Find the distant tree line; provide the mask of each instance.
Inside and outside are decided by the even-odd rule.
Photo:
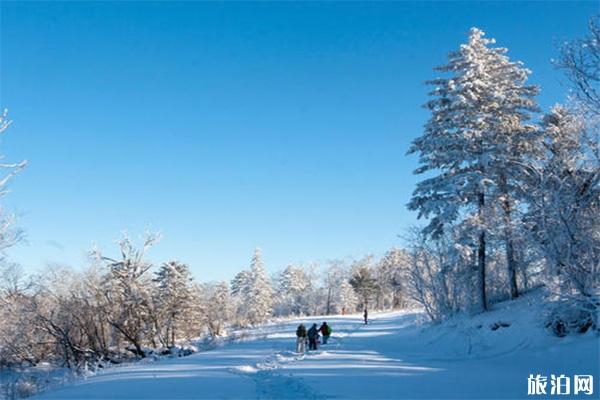
[[[118,257],[111,257],[96,249],[91,252],[92,266],[80,271],[64,267],[50,267],[40,275],[26,276],[18,265],[3,265],[0,283],[0,365],[36,365],[42,362],[53,362],[73,369],[90,368],[102,363],[119,363],[130,358],[143,358],[153,354],[169,354],[196,339],[226,335],[227,330],[259,324],[275,317],[354,313],[367,307],[381,310],[399,308],[407,304],[403,279],[406,257],[402,251],[393,248],[379,260],[369,257],[353,262],[334,261],[320,272],[315,265],[306,267],[291,265],[272,276],[267,273],[260,250],[255,250],[249,269],[239,272],[231,282],[199,283],[194,280],[188,265],[173,260],[155,266],[146,260],[146,254],[159,240],[158,234],[148,233],[139,246],[126,234],[118,243]]]

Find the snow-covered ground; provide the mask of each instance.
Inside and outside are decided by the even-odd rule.
[[[533,294],[516,301],[498,304],[493,311],[473,318],[456,318],[441,325],[430,327],[419,324],[422,315],[417,311],[373,315],[372,324],[364,326],[359,316],[327,317],[334,330],[330,343],[307,355],[298,355],[293,352],[295,341],[294,332],[299,320],[276,323],[252,330],[245,339],[187,357],[113,368],[65,387],[49,391],[41,395],[39,399],[137,399],[296,398],[309,399],[332,398],[372,399],[411,398],[527,398],[527,379],[530,374],[594,375],[594,398],[598,398],[600,373],[600,340],[594,333],[560,339],[548,335],[541,325],[542,316],[531,311],[542,309],[534,304],[539,301],[539,295]],[[301,319],[306,323],[321,323],[324,317]],[[492,330],[493,325],[500,322],[507,326]]]

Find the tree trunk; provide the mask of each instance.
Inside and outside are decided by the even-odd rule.
[[[401,308],[402,302],[402,294],[401,290],[394,290],[393,299],[393,309],[396,309]]]
[[[144,352],[140,343],[136,341],[134,344],[135,349],[135,353],[142,358],[145,358],[146,356]]]
[[[508,273],[511,299],[517,298],[519,294],[518,291],[516,272],[517,268],[516,261],[514,254],[514,247],[512,238],[507,237],[506,250]]]
[[[522,266],[519,271],[520,271],[521,275],[521,279],[523,290],[526,291],[529,289],[529,285],[527,273],[526,268],[525,266]]]
[[[502,207],[504,212],[504,223],[505,227],[504,230],[506,246],[506,256],[510,293],[511,299],[517,298],[519,294],[518,292],[517,279],[517,261],[515,256],[513,234],[511,224],[512,226],[512,212],[506,182],[506,176],[500,176],[500,184],[502,187],[502,192],[504,199],[502,203]]]
[[[486,244],[485,229],[482,227],[479,237],[478,260],[479,288],[480,299],[483,311],[487,311],[488,309],[486,290],[486,256],[485,258]],[[479,211],[480,221],[484,220],[483,219],[483,214],[485,202],[485,197],[484,193],[479,193]]]
[[[175,325],[172,326],[171,337],[172,337],[171,342],[172,347],[175,347]]]

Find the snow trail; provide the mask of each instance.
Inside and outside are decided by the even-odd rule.
[[[527,376],[538,373],[592,374],[598,377],[598,337],[589,335],[576,338],[559,339],[548,336],[529,310],[512,307],[428,328],[417,324],[422,315],[418,312],[403,312],[375,315],[370,325],[363,325],[361,315],[308,318],[267,325],[250,331],[242,341],[224,344],[212,350],[181,358],[164,360],[108,370],[74,384],[39,395],[41,399],[248,399],[312,399],[471,398],[527,398]],[[304,355],[294,354],[296,326],[301,322],[320,324],[324,319],[333,327],[333,334],[328,344]],[[489,326],[500,319],[510,322],[510,327],[494,330]]]

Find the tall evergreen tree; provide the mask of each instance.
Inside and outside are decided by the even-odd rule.
[[[312,290],[310,278],[305,270],[301,267],[290,265],[279,274],[277,289],[277,299],[284,314],[300,315],[309,311],[308,308],[308,300]]]
[[[253,324],[264,322],[268,317],[272,315],[273,289],[271,280],[266,271],[262,258],[262,253],[258,247],[254,253],[250,269],[250,276],[246,303],[248,319]]]
[[[413,141],[408,153],[419,153],[420,167],[414,172],[418,174],[428,173],[434,175],[419,182],[408,207],[419,212],[419,217],[431,218],[425,232],[433,237],[440,237],[450,224],[460,221],[463,231],[472,237],[473,245],[476,249],[480,304],[483,310],[487,310],[486,283],[486,254],[487,234],[494,225],[492,219],[494,206],[500,203],[504,214],[504,233],[506,244],[509,281],[513,297],[517,295],[514,254],[511,228],[515,203],[510,171],[527,152],[527,141],[536,131],[534,127],[525,123],[536,108],[534,97],[538,91],[537,87],[524,85],[530,72],[516,62],[511,62],[505,54],[508,49],[490,47],[494,40],[485,38],[481,30],[472,28],[467,44],[461,45],[458,51],[450,53],[448,64],[438,67],[438,71],[451,74],[449,78],[438,78],[428,82],[435,87],[430,93],[433,98],[425,104],[432,114],[426,125],[424,134]]]
[[[369,301],[375,294],[377,290],[377,282],[374,277],[369,267],[365,265],[359,265],[356,269],[352,275],[351,279],[349,281],[355,292],[359,297],[362,302],[363,308],[367,309],[369,305]]]
[[[235,296],[242,297],[247,296],[250,289],[251,277],[251,272],[247,270],[243,270],[236,274],[231,283],[231,293]]]
[[[157,312],[160,316],[161,325],[160,330],[165,332],[163,336],[166,345],[174,346],[178,331],[183,322],[183,319],[190,310],[192,306],[192,289],[191,287],[192,279],[189,268],[186,264],[175,261],[163,263],[160,268],[156,273],[154,280],[157,286],[156,293],[156,305],[158,308]]]

